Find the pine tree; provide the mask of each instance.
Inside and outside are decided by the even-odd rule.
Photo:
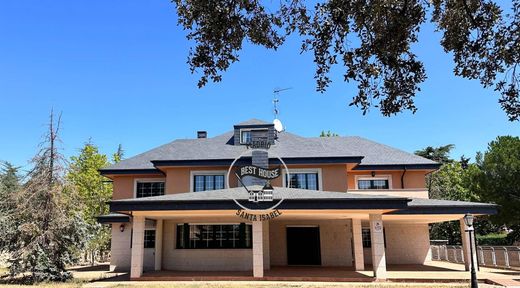
[[[71,162],[69,172],[66,177],[74,186],[80,198],[83,205],[82,217],[87,224],[88,236],[87,251],[90,255],[91,265],[94,265],[95,256],[103,253],[109,250],[110,236],[110,232],[109,227],[97,223],[97,216],[107,214],[109,206],[105,203],[111,199],[112,191],[112,187],[105,182],[105,178],[99,174],[98,170],[107,166],[110,164],[106,155],[99,153],[98,149],[93,143],[88,141],[81,150],[79,155],[71,157]]]
[[[26,181],[18,192],[9,195],[9,200],[13,202],[14,207],[9,217],[0,218],[0,250],[10,255],[9,264],[10,276],[14,277],[23,274],[32,282],[49,281],[63,281],[72,277],[71,273],[66,270],[66,265],[72,264],[76,257],[78,250],[82,248],[84,236],[84,225],[78,210],[78,203],[73,189],[62,176],[65,168],[63,157],[60,153],[57,145],[59,141],[58,135],[61,116],[55,123],[53,112],[51,112],[48,132],[44,136],[38,152],[31,161],[32,169],[28,172]]]

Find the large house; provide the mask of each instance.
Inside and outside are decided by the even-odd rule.
[[[461,220],[467,212],[476,215],[496,213],[495,205],[490,204],[429,199],[424,177],[439,168],[439,163],[359,137],[303,137],[286,132],[277,131],[272,123],[252,119],[235,125],[231,131],[214,137],[207,137],[207,131],[198,131],[194,139],[180,139],[125,160],[99,171],[113,181],[113,200],[109,202],[111,214],[98,217],[100,222],[110,224],[112,228],[111,265],[114,270],[128,270],[132,279],[140,278],[149,271],[163,270],[176,271],[248,271],[252,277],[263,277],[272,267],[308,265],[315,267],[349,267],[353,270],[373,269],[375,279],[386,279],[386,264],[423,264],[431,260],[428,224],[442,221]],[[469,240],[465,231],[464,221],[460,221],[466,260],[470,259]]]

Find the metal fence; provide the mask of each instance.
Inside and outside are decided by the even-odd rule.
[[[507,268],[516,268],[520,269],[520,246],[477,246],[477,257],[480,266]],[[464,256],[462,246],[456,245],[431,245],[432,260],[439,261],[446,261],[456,263],[464,263]]]

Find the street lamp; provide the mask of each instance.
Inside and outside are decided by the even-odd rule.
[[[469,232],[470,257],[471,261],[471,288],[478,288],[477,276],[476,275],[474,259],[473,254],[473,244],[472,233],[474,230],[473,224],[474,218],[474,216],[468,213],[464,216],[464,221],[467,227],[469,227],[464,231]]]

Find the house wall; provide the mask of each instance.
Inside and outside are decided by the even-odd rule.
[[[116,176],[112,177],[113,183],[113,190],[112,199],[116,200],[123,199],[134,198],[135,182],[136,179],[162,179],[166,178],[162,175],[125,175],[123,176]]]
[[[428,224],[421,224],[390,222],[384,223],[386,249],[385,247],[387,264],[423,264],[428,261],[431,261],[431,255]],[[371,253],[371,248],[364,248],[364,256],[365,264],[372,264]],[[362,227],[368,227],[368,223],[364,223]]]
[[[166,220],[163,225],[163,250],[162,267],[166,270],[193,271],[248,271],[252,270],[253,259],[252,258],[252,249],[176,249],[176,225],[181,222],[170,220]],[[190,223],[219,223],[219,219],[212,219],[211,222],[207,220],[188,221]],[[232,223],[228,221],[222,221],[222,223]]]
[[[129,270],[131,257],[130,258],[131,247],[131,224],[127,223],[123,232],[120,231],[120,223],[112,224],[111,235],[111,257],[110,262],[111,270],[116,271],[125,271]]]
[[[387,264],[423,264],[427,261],[431,261],[431,256],[428,224],[406,224],[389,223],[385,224],[386,251]]]
[[[120,227],[121,223],[114,223],[111,227],[111,256],[110,261],[111,271],[129,271],[131,262],[131,245],[132,223],[125,223],[125,228],[123,232],[121,232]],[[143,266],[145,271],[154,269],[155,259],[155,249],[151,248],[144,248],[144,257]],[[148,220],[144,229],[154,229],[153,224]]]
[[[355,193],[382,194],[395,196],[427,198],[427,192],[425,186],[425,176],[428,171],[407,171],[404,176],[404,186],[405,190],[399,191],[391,191],[379,190],[377,191],[355,190],[356,186],[355,180],[356,176],[371,176],[371,171],[347,171],[347,165],[289,165],[289,169],[320,169],[321,173],[322,185],[321,190],[346,192],[348,190]],[[227,171],[228,167],[224,166],[218,167],[178,167],[166,169],[166,176],[162,175],[132,175],[116,176],[112,177],[114,190],[113,195],[113,199],[121,199],[134,198],[135,179],[165,179],[166,183],[165,190],[166,194],[184,193],[190,191],[192,182],[191,172],[202,171]],[[403,171],[377,171],[375,175],[390,175],[392,180],[392,185],[391,189],[401,189],[401,178]],[[237,187],[238,183],[236,177],[230,177],[230,187]],[[273,186],[282,186],[282,177],[272,181]],[[413,191],[405,189],[412,189]]]
[[[352,236],[350,224],[350,220],[309,221],[287,221],[277,220],[270,223],[270,243],[271,265],[274,266],[287,265],[287,254],[286,227],[289,225],[317,225],[320,229],[320,240],[321,258],[322,266],[353,266],[351,240]]]

